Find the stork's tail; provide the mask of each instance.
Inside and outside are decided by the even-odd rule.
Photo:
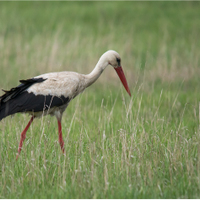
[[[0,121],[4,118],[17,112],[13,110],[13,109],[16,103],[14,98],[13,100],[12,97],[15,93],[13,90],[11,94],[11,91],[4,91],[5,93],[4,95],[0,97]]]
[[[12,114],[10,112],[9,110],[9,106],[6,106],[4,102],[1,106],[0,104],[0,121],[4,118]]]
[[[20,80],[21,84],[14,88],[12,88],[8,91],[2,90],[6,93],[4,95],[0,96],[0,121],[4,118],[10,115],[14,114],[18,112],[20,112],[21,109],[20,106],[16,107],[17,98],[32,85],[36,83],[39,83],[44,81],[47,79],[39,78],[32,78],[30,79],[24,80]]]

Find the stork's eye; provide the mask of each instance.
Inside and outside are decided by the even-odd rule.
[[[116,60],[118,64],[118,66],[120,66],[120,62],[121,62],[120,58],[116,58]]]

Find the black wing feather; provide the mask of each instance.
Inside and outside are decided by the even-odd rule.
[[[8,91],[2,90],[6,93],[0,97],[0,120],[4,118],[9,115],[13,114],[17,112],[20,112],[20,107],[23,105],[20,105],[20,106],[16,103],[22,100],[20,96],[27,90],[30,86],[36,83],[39,83],[44,81],[47,79],[39,78],[33,78],[25,80],[20,80],[21,84],[14,88],[12,88]],[[18,109],[15,108],[18,107]]]
[[[16,97],[15,99],[11,99],[11,100],[5,103],[5,109],[7,116],[15,113],[22,112],[28,112],[26,111],[33,112],[38,112],[42,111],[47,110],[53,107],[58,106],[58,107],[69,102],[69,98],[63,97],[65,96],[58,97],[50,95],[45,95],[47,96],[41,95],[36,95],[32,93],[29,93],[26,91]]]
[[[39,78],[31,78],[33,79],[21,80],[20,79],[21,84],[14,88],[12,88],[8,91],[4,90],[2,90],[6,93],[0,97],[0,107],[1,105],[1,104],[6,102],[11,99],[15,98],[16,96],[24,91],[32,85],[36,83],[39,83],[44,81],[47,79]]]

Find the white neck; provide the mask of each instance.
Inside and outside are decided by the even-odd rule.
[[[108,63],[107,58],[106,60],[104,56],[102,56],[99,60],[92,72],[89,74],[85,75],[85,77],[86,83],[85,81],[86,87],[87,87],[94,83],[99,77],[104,70],[108,65]]]

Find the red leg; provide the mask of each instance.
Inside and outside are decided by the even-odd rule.
[[[23,142],[24,141],[26,137],[26,133],[30,126],[34,118],[34,116],[32,116],[30,120],[24,130],[22,131],[21,136],[21,137],[18,149],[18,153],[16,157],[16,161],[17,160],[22,148]]]
[[[59,137],[59,141],[61,148],[61,149],[63,152],[64,154],[65,151],[64,146],[64,142],[62,136],[62,130],[61,121],[58,120],[58,127]]]

